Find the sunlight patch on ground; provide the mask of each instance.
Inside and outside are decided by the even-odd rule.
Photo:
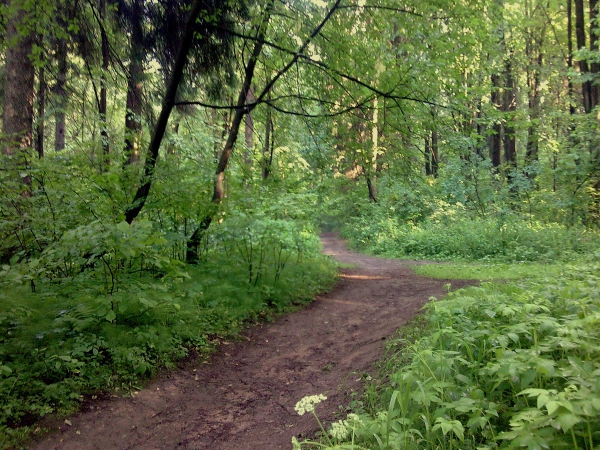
[[[340,278],[352,279],[363,280],[388,280],[392,278],[392,277],[379,276],[359,275],[350,275],[342,274],[341,273]]]

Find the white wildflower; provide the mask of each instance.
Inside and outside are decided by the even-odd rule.
[[[302,416],[307,412],[312,412],[315,410],[315,406],[322,401],[328,398],[322,394],[318,395],[306,396],[299,401],[295,406],[295,410],[298,414]]]
[[[362,427],[364,427],[364,424],[360,417],[357,414],[351,413],[347,415],[347,423],[351,428],[356,429]]]
[[[346,438],[348,434],[347,421],[341,420],[333,423],[331,425],[330,435],[339,442]]]

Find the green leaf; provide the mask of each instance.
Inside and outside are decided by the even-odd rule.
[[[574,414],[569,412],[564,413],[560,414],[556,417],[556,421],[560,424],[562,430],[565,432],[569,431],[574,425],[582,421],[582,418]]]
[[[107,321],[112,322],[116,319],[116,315],[114,311],[112,310],[108,312],[105,317],[104,317]]]

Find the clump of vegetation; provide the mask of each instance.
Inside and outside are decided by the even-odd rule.
[[[205,237],[199,265],[186,265],[173,257],[181,243],[152,226],[148,220],[135,221],[131,226],[124,222],[113,224],[94,222],[64,233],[62,238],[35,257],[22,257],[2,266],[0,279],[0,447],[6,446],[28,432],[38,419],[50,413],[74,412],[84,397],[109,389],[124,394],[130,393],[162,369],[173,367],[192,350],[206,355],[218,340],[235,336],[245,325],[311,301],[316,293],[332,285],[336,272],[334,262],[320,253],[320,243],[309,223],[273,215],[263,207],[261,214],[236,213],[215,225]]]
[[[382,378],[388,383],[375,393],[369,408],[361,408],[358,416],[333,425],[329,434],[335,445],[319,445],[320,448],[436,449],[557,448],[595,449],[600,441],[600,309],[597,294],[600,288],[599,264],[598,259],[587,264],[565,266],[558,276],[539,276],[513,284],[489,283],[451,293],[446,299],[429,303],[425,312],[426,327],[412,332],[415,340],[402,338],[389,343],[389,356],[384,364]]]

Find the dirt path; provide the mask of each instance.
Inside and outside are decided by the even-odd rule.
[[[434,280],[417,276],[409,268],[410,263],[369,257],[348,251],[344,243],[333,234],[325,234],[322,238],[325,253],[356,268],[344,270],[334,291],[319,298],[306,309],[280,318],[273,323],[253,328],[246,333],[246,342],[223,344],[209,362],[198,362],[151,384],[132,399],[120,398],[89,406],[57,431],[31,447],[37,449],[145,449],[276,450],[291,448],[291,436],[311,436],[317,427],[309,415],[299,417],[294,410],[295,403],[306,395],[325,393],[329,399],[318,406],[319,416],[326,421],[333,420],[341,405],[347,405],[351,391],[361,390],[361,373],[370,371],[373,363],[382,356],[386,337],[415,315],[430,296],[443,297],[445,280]],[[464,285],[453,280],[453,287]]]

